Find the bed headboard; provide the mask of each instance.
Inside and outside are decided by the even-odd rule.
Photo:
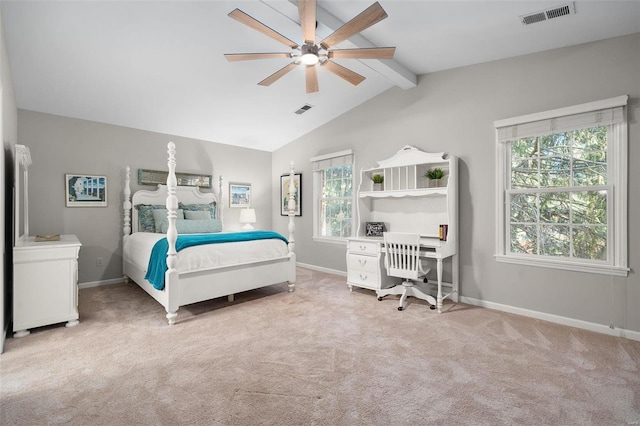
[[[168,190],[166,185],[160,185],[154,190],[138,190],[131,198],[130,183],[130,169],[126,166],[125,175],[125,201],[123,205],[125,219],[124,228],[124,235],[137,232],[139,227],[138,212],[135,206],[139,204],[154,205],[161,205],[166,206],[167,200]],[[219,195],[212,192],[200,192],[199,187],[183,186],[176,186],[176,194],[178,201],[184,204],[209,204],[215,201],[215,215],[223,224],[222,183],[222,177],[219,177]]]

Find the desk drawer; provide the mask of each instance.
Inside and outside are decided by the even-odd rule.
[[[376,242],[366,241],[349,241],[349,253],[355,253],[368,254],[373,255],[378,253],[380,249],[380,244]]]
[[[377,274],[378,269],[379,271],[378,259],[376,256],[353,254],[350,253],[348,257],[348,270],[360,271],[364,272]]]
[[[378,273],[377,271],[373,272],[369,272],[360,270],[355,270],[349,269],[347,279],[348,283],[359,286],[372,289],[376,289],[380,288]]]

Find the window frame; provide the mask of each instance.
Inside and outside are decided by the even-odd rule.
[[[628,156],[628,142],[626,108],[628,96],[623,96],[502,120],[495,121],[496,137],[496,223],[495,258],[498,262],[619,276],[627,276],[629,271],[627,250],[628,244],[627,224],[628,180],[627,160]],[[556,119],[618,107],[622,107],[622,121],[614,124],[602,123],[607,126],[607,188],[608,192],[607,231],[607,261],[603,261],[517,253],[510,253],[510,195],[512,190],[510,186],[511,172],[511,142],[515,137],[505,141],[501,129],[548,120],[552,122]],[[560,130],[548,130],[548,134],[565,132]],[[527,134],[516,138],[526,138]]]
[[[354,236],[356,207],[355,172],[355,158],[352,149],[342,151],[314,157],[310,160],[313,165],[312,169],[313,175],[313,233],[312,237],[314,241],[333,244],[342,244],[346,245],[347,238]],[[323,167],[322,164],[330,164],[332,159],[348,158],[350,157],[351,172],[352,178],[351,213],[351,235],[343,237],[324,236],[320,235],[321,225],[321,211],[322,186],[321,172],[332,167]],[[337,163],[333,168],[338,166]]]

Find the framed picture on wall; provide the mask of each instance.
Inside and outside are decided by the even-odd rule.
[[[229,183],[229,206],[241,208],[245,207],[250,207],[251,197],[251,185],[244,183]]]
[[[281,186],[280,190],[281,198],[281,216],[288,216],[288,205],[289,189],[290,175],[286,174],[281,176]],[[301,174],[294,174],[294,183],[296,190],[294,195],[295,207],[295,216],[302,216],[301,209]]]
[[[107,180],[106,176],[71,174],[65,174],[65,183],[66,207],[107,207]]]

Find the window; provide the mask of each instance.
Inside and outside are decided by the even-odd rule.
[[[314,224],[314,239],[339,242],[352,235],[353,225],[353,155],[351,150],[325,155],[312,158],[314,202],[313,220]]]
[[[507,262],[624,276],[628,274],[627,261],[627,126],[624,108],[629,97],[620,97],[496,122],[498,175],[497,182],[497,260]]]

